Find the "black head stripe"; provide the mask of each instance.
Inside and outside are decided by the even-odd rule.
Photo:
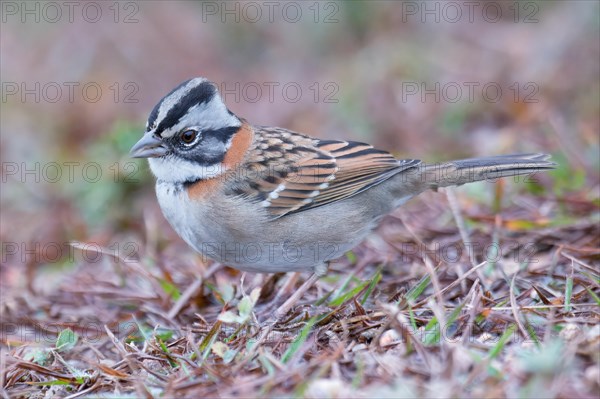
[[[235,126],[233,127],[226,127],[219,129],[206,132],[206,134],[210,135],[216,138],[222,142],[227,143],[240,128]]]
[[[156,121],[157,116],[158,118],[159,111],[161,106],[165,100],[167,98],[177,91],[189,83],[191,79],[189,79],[183,82],[172,90],[159,101],[155,106],[151,112],[148,119],[148,125],[146,130],[148,131],[152,129],[152,127]]]
[[[156,131],[159,135],[164,130],[178,123],[181,118],[188,113],[188,109],[196,105],[208,102],[213,97],[216,92],[216,88],[212,83],[205,81],[194,87],[171,106],[162,120],[156,122],[161,106],[168,97],[174,94],[189,82],[189,80],[180,85],[169,94],[162,99],[159,104],[155,107],[150,116],[149,125],[150,126],[157,122]]]

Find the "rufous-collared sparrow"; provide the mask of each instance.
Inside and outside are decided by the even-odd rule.
[[[358,142],[317,139],[282,128],[254,126],[228,110],[214,84],[203,78],[195,78],[182,83],[159,101],[150,114],[144,135],[131,149],[131,156],[148,158],[150,168],[156,177],[156,192],[161,209],[174,230],[196,251],[223,264],[245,271],[260,272],[313,272],[311,278],[296,293],[294,300],[326,271],[328,262],[339,257],[362,241],[384,216],[425,190],[506,176],[526,174],[555,167],[546,154],[519,154],[460,160],[434,165],[426,165],[415,159],[398,160],[389,153]]]

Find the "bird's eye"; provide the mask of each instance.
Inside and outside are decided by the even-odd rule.
[[[189,129],[191,130],[186,130],[181,133],[180,138],[183,143],[187,145],[191,144],[195,141],[197,136],[197,132],[194,130]]]

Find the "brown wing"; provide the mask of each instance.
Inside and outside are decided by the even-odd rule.
[[[275,128],[256,128],[260,129],[255,146],[249,158],[253,160],[246,170],[247,176],[243,179],[238,179],[234,192],[260,202],[274,218],[291,213],[322,206],[357,194],[385,180],[401,171],[419,164],[419,160],[398,160],[385,151],[377,150],[366,143],[325,140],[319,140],[286,130]]]

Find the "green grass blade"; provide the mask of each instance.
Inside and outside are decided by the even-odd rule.
[[[297,338],[293,341],[283,355],[281,359],[282,363],[286,363],[291,360],[294,355],[301,347],[306,341],[313,326],[317,322],[317,317],[315,316],[310,319],[300,332]]]
[[[345,293],[332,300],[328,303],[328,306],[339,306],[344,303],[348,300],[357,295],[371,282],[368,280],[366,280],[348,292]]]
[[[489,354],[489,358],[492,359],[498,356],[501,352],[504,347],[516,330],[517,329],[517,325],[515,324],[511,324],[503,334],[500,338],[498,342],[492,349]]]
[[[570,312],[572,308],[571,303],[573,284],[573,280],[571,276],[570,276],[566,278],[565,297],[564,311],[569,312]]]
[[[380,266],[375,273],[375,274],[370,280],[369,286],[368,287],[361,301],[360,302],[361,305],[363,305],[372,293],[376,285],[380,282],[382,278],[382,274],[381,273],[382,269]]]
[[[441,336],[442,328],[445,332],[449,326],[457,320],[463,307],[465,303],[462,303],[454,309],[446,319],[447,326],[439,327],[438,321],[436,317],[433,317],[424,329],[425,335],[423,342],[426,345],[434,345],[439,343]],[[429,332],[433,331],[435,327],[434,334],[426,334]]]
[[[413,287],[404,295],[402,299],[405,299],[407,303],[412,303],[416,302],[417,298],[420,296],[430,283],[430,275],[426,275],[421,278],[417,284]]]
[[[441,334],[440,328],[438,328],[439,325],[437,317],[434,316],[427,324],[424,329],[424,332],[422,342],[426,345],[432,345],[438,343],[440,338]]]
[[[66,385],[70,385],[75,384],[74,382],[70,382],[61,380],[52,380],[48,381],[39,381],[27,382],[27,384],[37,386],[47,386]],[[83,380],[83,378],[81,382],[82,384]]]
[[[167,359],[171,366],[172,367],[176,367],[178,366],[177,362],[175,362],[169,350],[169,349],[163,340],[156,336],[155,335],[155,339],[164,353]]]
[[[418,328],[417,326],[415,317],[414,312],[411,305],[409,303],[408,305],[409,315],[409,319],[412,327],[415,332]]]
[[[177,286],[165,279],[158,279],[158,281],[163,291],[175,301],[177,301],[181,296],[181,294]]]
[[[586,287],[585,288],[586,290],[594,300],[597,304],[599,307],[600,305],[600,297],[597,296],[590,288]]]
[[[430,276],[428,275],[424,275],[420,280],[415,287],[411,288],[407,294],[406,295],[407,300],[414,302],[420,296],[430,283]]]
[[[212,345],[216,339],[221,328],[222,322],[218,319],[199,345],[199,349],[203,357],[202,361],[207,358],[207,357],[210,352]]]
[[[525,325],[525,327],[527,331],[530,338],[535,342],[537,347],[539,348],[541,345],[541,343],[532,325],[528,322]]]

